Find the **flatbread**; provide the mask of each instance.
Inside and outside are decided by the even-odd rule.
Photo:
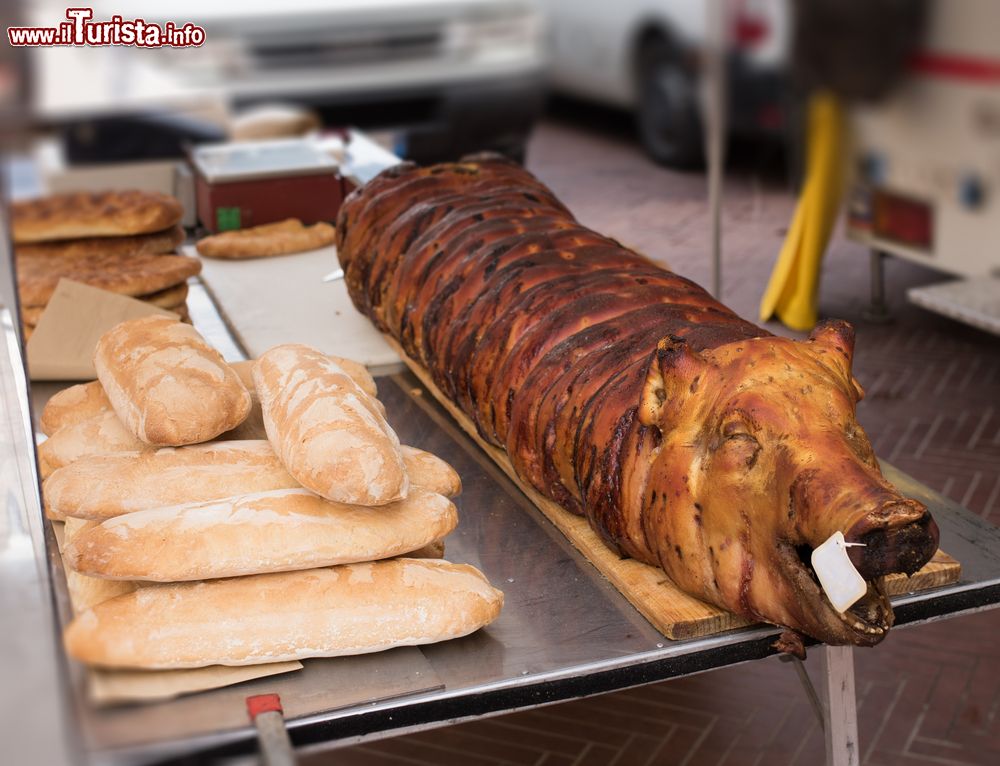
[[[187,282],[179,284],[151,294],[134,296],[138,299],[164,309],[170,310],[185,304],[189,290]],[[32,326],[36,325],[47,306],[36,306],[22,305],[21,309],[23,322]]]
[[[131,256],[111,255],[98,255],[68,259],[55,259],[43,256],[17,256],[18,285],[22,304],[26,306],[43,306],[47,304],[61,278],[66,278],[98,288],[133,297],[146,295],[179,285],[200,272],[201,264],[198,259],[185,256],[144,254]]]
[[[184,209],[175,198],[161,193],[136,190],[115,191],[66,193],[14,203],[11,207],[12,236],[15,244],[95,237],[111,237],[159,232],[179,224]]]
[[[89,237],[78,239],[18,245],[15,251],[17,255],[57,257],[84,257],[96,254],[117,254],[127,256],[131,255],[172,253],[185,240],[184,228],[178,225],[158,232],[128,236],[112,237]]]
[[[152,304],[159,307],[173,310],[174,307],[185,303],[189,290],[187,282],[184,282],[160,291],[148,294],[137,296],[138,299]]]
[[[22,326],[32,330],[36,327],[41,317],[47,306],[39,307],[22,307]],[[147,300],[143,297],[139,297],[138,299],[169,311],[171,311],[185,317],[189,316],[186,302],[185,300],[167,305],[162,305]]]
[[[306,227],[299,219],[288,219],[283,221],[219,234],[203,238],[196,245],[197,251],[204,257],[223,259],[242,259],[277,256],[313,250],[333,244],[335,237],[335,229],[327,223],[321,222]]]

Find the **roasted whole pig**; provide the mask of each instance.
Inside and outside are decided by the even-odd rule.
[[[406,163],[386,171],[346,199],[337,222],[339,256],[354,304],[430,372],[438,386],[470,417],[484,439],[504,448],[521,478],[572,512],[583,514],[614,551],[660,567],[686,592],[725,609],[833,644],[874,645],[884,637],[894,618],[881,579],[891,572],[914,573],[937,549],[938,529],[923,504],[901,496],[884,478],[854,411],[863,391],[852,376],[853,330],[844,322],[826,322],[803,342],[775,336],[740,318],[692,282],[660,268],[642,256],[580,225],[550,191],[522,168],[497,157],[483,156],[423,169]],[[810,552],[838,531],[857,546],[848,548],[851,561],[867,583],[867,594],[841,614],[832,606],[810,565]]]

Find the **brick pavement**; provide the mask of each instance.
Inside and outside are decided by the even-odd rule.
[[[593,698],[344,749],[306,759],[309,766],[425,766],[429,764],[659,766],[813,766],[824,758],[821,733],[791,667],[773,659]],[[838,235],[825,261],[821,313],[854,321],[858,333],[855,373],[868,392],[858,414],[882,457],[983,516],[1000,524],[1000,343],[996,338],[905,304],[905,287],[942,279],[938,274],[902,261],[888,262],[889,301],[896,318],[890,325],[865,323],[869,263],[863,249]],[[856,652],[862,763],[868,766],[982,765],[1000,763],[1000,610],[893,633],[878,649]],[[558,193],[583,222],[645,252],[704,285],[709,280],[708,231],[704,178],[653,167],[640,153],[620,119],[602,112],[574,110],[540,126],[529,150],[529,166]],[[761,173],[755,149],[736,155],[727,185],[723,301],[752,318],[793,207],[793,199],[773,173]],[[807,663],[815,673],[818,656]]]

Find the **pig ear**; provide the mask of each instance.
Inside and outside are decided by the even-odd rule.
[[[808,342],[813,345],[822,362],[827,365],[841,372],[850,383],[854,392],[856,401],[860,400],[864,395],[864,391],[852,374],[855,334],[853,326],[848,322],[841,320],[829,320],[817,326],[809,336]]]
[[[690,348],[686,341],[675,336],[671,336],[660,341],[650,363],[639,406],[639,420],[644,425],[659,425],[665,408],[677,406],[681,401],[697,390],[709,363],[701,355]]]

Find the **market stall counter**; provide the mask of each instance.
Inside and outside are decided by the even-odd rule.
[[[261,694],[279,694],[292,743],[297,747],[346,745],[673,678],[771,656],[779,628],[758,625],[687,640],[669,640],[642,617],[455,423],[414,375],[404,370],[377,378],[380,398],[401,441],[442,456],[460,473],[465,488],[458,500],[461,524],[447,539],[447,559],[473,565],[506,594],[502,615],[485,629],[458,640],[361,656],[304,660],[302,669],[222,688],[144,704],[94,705],[83,668],[63,656],[58,636],[70,617],[70,605],[52,524],[43,521],[32,448],[32,417],[60,386],[48,383],[28,386],[9,314],[5,309],[0,381],[3,400],[3,491],[9,502],[0,547],[2,613],[20,617],[8,622],[3,640],[15,648],[1,653],[7,698],[29,689],[35,704],[19,710],[25,762],[58,762],[76,754],[79,760],[103,763],[156,763],[250,753],[257,749],[257,734],[247,714],[245,698]],[[902,492],[926,504],[941,528],[941,548],[961,563],[961,577],[955,584],[893,598],[897,628],[989,608],[1000,602],[1000,533],[986,522],[886,465],[885,474]],[[851,648],[815,648],[826,653],[827,715],[831,763],[856,763]],[[242,353],[197,283],[189,300],[194,325],[232,360]]]

